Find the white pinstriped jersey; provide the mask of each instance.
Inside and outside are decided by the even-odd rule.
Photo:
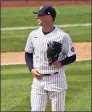
[[[57,68],[53,67],[48,64],[47,53],[47,43],[51,42],[52,41],[56,41],[61,43],[62,45],[62,51],[59,55],[59,56],[58,60],[62,60],[67,57],[69,57],[75,54],[74,48],[72,42],[72,41],[69,35],[60,29],[56,27],[55,28],[53,31],[45,35],[44,35],[42,31],[42,27],[37,28],[39,29],[33,31],[29,34],[25,48],[25,51],[29,53],[33,53],[33,65],[36,70],[41,74],[52,74],[56,72],[62,71],[64,72],[66,68],[66,66],[61,66],[63,67]]]

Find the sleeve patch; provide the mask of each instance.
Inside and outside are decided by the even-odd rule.
[[[73,46],[71,49],[72,53],[73,52],[75,51]]]

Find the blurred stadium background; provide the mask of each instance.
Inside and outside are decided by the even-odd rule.
[[[24,51],[24,48],[27,37],[29,33],[33,29],[15,30],[2,30],[2,28],[10,28],[31,26],[35,26],[37,25],[35,21],[36,21],[35,16],[31,14],[34,10],[38,9],[38,6],[47,5],[52,5],[56,8],[58,15],[55,24],[59,25],[64,24],[91,24],[91,0],[45,0],[47,1],[41,0],[2,0],[1,3],[1,52],[11,52]],[[17,65],[5,65],[1,66],[1,111],[30,111],[30,86],[32,82],[33,77],[30,74],[25,64],[21,64]],[[67,76],[68,87],[66,101],[66,111],[91,111],[91,60],[86,60],[88,61],[84,61],[76,62],[70,65],[69,66],[66,72]],[[80,26],[76,27],[70,27],[72,28],[67,27],[63,27],[62,29],[69,33],[72,37],[73,42],[82,43],[82,42],[86,42],[91,43],[91,25],[87,26],[81,27]],[[50,111],[51,109],[50,101],[47,106],[46,111]],[[7,54],[7,60],[9,59]]]

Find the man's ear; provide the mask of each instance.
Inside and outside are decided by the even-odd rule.
[[[48,19],[51,20],[52,19],[51,15],[48,15]]]

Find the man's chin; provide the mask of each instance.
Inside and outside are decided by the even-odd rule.
[[[39,22],[38,25],[42,26],[41,22],[40,24]]]

